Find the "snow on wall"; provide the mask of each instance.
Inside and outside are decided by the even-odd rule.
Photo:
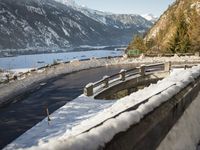
[[[158,150],[196,150],[198,142],[199,142],[200,138],[200,108],[200,92],[199,94],[194,101],[190,105],[186,110],[182,116],[175,125],[170,131],[165,138],[161,143],[157,149]]]
[[[112,139],[114,135],[122,131],[126,130],[132,125],[139,122],[144,116],[153,110],[161,104],[169,99],[176,94],[190,83],[194,81],[194,79],[200,76],[200,65],[187,70],[180,70],[180,72],[172,72],[170,76],[160,81],[156,84],[153,84],[146,88],[133,93],[129,96],[123,98],[116,102],[110,107],[100,112],[94,116],[89,118],[73,127],[69,130],[67,130],[62,134],[56,136],[52,136],[47,140],[39,139],[36,144],[30,145],[24,149],[30,150],[35,150],[33,149],[42,150],[51,150],[55,149],[60,150],[64,149],[77,150],[93,150],[103,146]],[[21,139],[24,142],[31,138],[29,137],[33,132],[34,126],[33,129],[28,131],[29,134],[23,135],[19,141],[19,138],[5,148],[6,150],[15,149],[23,149],[24,146],[19,144]],[[128,112],[121,113],[125,110],[147,99],[149,100],[145,104],[140,105],[138,109]],[[94,129],[93,126],[101,124]],[[36,131],[40,133],[41,128]],[[59,110],[56,111],[59,112]]]

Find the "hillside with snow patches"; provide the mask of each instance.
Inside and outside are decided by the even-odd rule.
[[[59,48],[74,47],[82,45],[117,45],[126,44],[130,41],[134,34],[142,33],[152,26],[152,22],[145,19],[139,15],[128,15],[124,14],[120,15],[110,13],[106,13],[79,6],[75,2],[71,0],[22,0],[18,1],[14,0],[0,0],[0,49],[17,49],[42,47],[45,48]]]

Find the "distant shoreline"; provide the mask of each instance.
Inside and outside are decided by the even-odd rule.
[[[118,51],[126,48],[126,45],[120,45],[102,46],[95,46],[83,45],[83,46],[71,48],[51,48],[39,48],[21,49],[0,49],[0,58],[10,57],[14,57],[24,55],[28,55],[45,54],[63,53],[72,52],[88,51],[101,50],[114,50]]]

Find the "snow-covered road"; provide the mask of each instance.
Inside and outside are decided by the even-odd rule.
[[[73,102],[64,106],[51,115],[53,119],[52,124],[54,128],[48,130],[48,124],[46,120],[44,120],[36,126],[24,134],[19,138],[5,148],[6,150],[23,148],[28,149],[46,150],[57,149],[68,149],[73,150],[84,149],[91,150],[96,149],[100,146],[102,146],[111,139],[116,134],[127,129],[131,125],[138,122],[147,114],[164,102],[168,100],[195,79],[200,76],[200,66],[196,66],[191,69],[172,72],[170,76],[160,81],[156,84],[153,84],[128,96],[123,98],[118,101],[113,103],[112,101],[108,102],[102,101],[103,102],[89,100],[84,104],[78,103],[83,106],[76,106],[76,101],[82,100],[83,103],[86,99],[83,97],[78,98]],[[123,112],[137,103],[145,100],[148,99],[148,101],[141,105],[135,110],[127,112]],[[75,108],[77,108],[85,111],[79,114],[79,117],[74,115],[76,119],[72,119],[66,114],[75,113]],[[59,120],[64,120],[66,121],[61,128],[59,124],[64,122],[59,122]],[[82,122],[77,122],[76,118],[77,119],[81,120],[85,120]],[[90,108],[94,108],[94,110],[88,109],[87,106],[90,106]],[[35,142],[31,142],[33,138],[37,140]],[[100,109],[95,108],[100,105]],[[68,124],[72,123],[73,127]],[[59,118],[56,123],[55,119],[56,119]],[[100,126],[94,127],[95,126],[101,124]],[[46,130],[46,133],[41,132]],[[83,132],[87,130],[89,132]],[[72,110],[72,106],[74,107]],[[51,127],[51,121],[50,124]]]

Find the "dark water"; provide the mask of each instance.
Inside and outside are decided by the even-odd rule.
[[[94,82],[101,79],[104,75],[110,75],[114,74],[118,72],[122,69],[130,69],[134,67],[130,65],[124,65],[122,66],[116,66],[104,67],[82,71],[71,74],[58,77],[47,81],[45,85],[36,90],[34,93],[30,93],[29,95],[17,102],[0,109],[0,149],[7,145],[13,140],[32,127],[47,116],[45,114],[45,109],[48,105],[49,110],[51,113],[70,101],[82,94],[84,86],[90,82]]]

